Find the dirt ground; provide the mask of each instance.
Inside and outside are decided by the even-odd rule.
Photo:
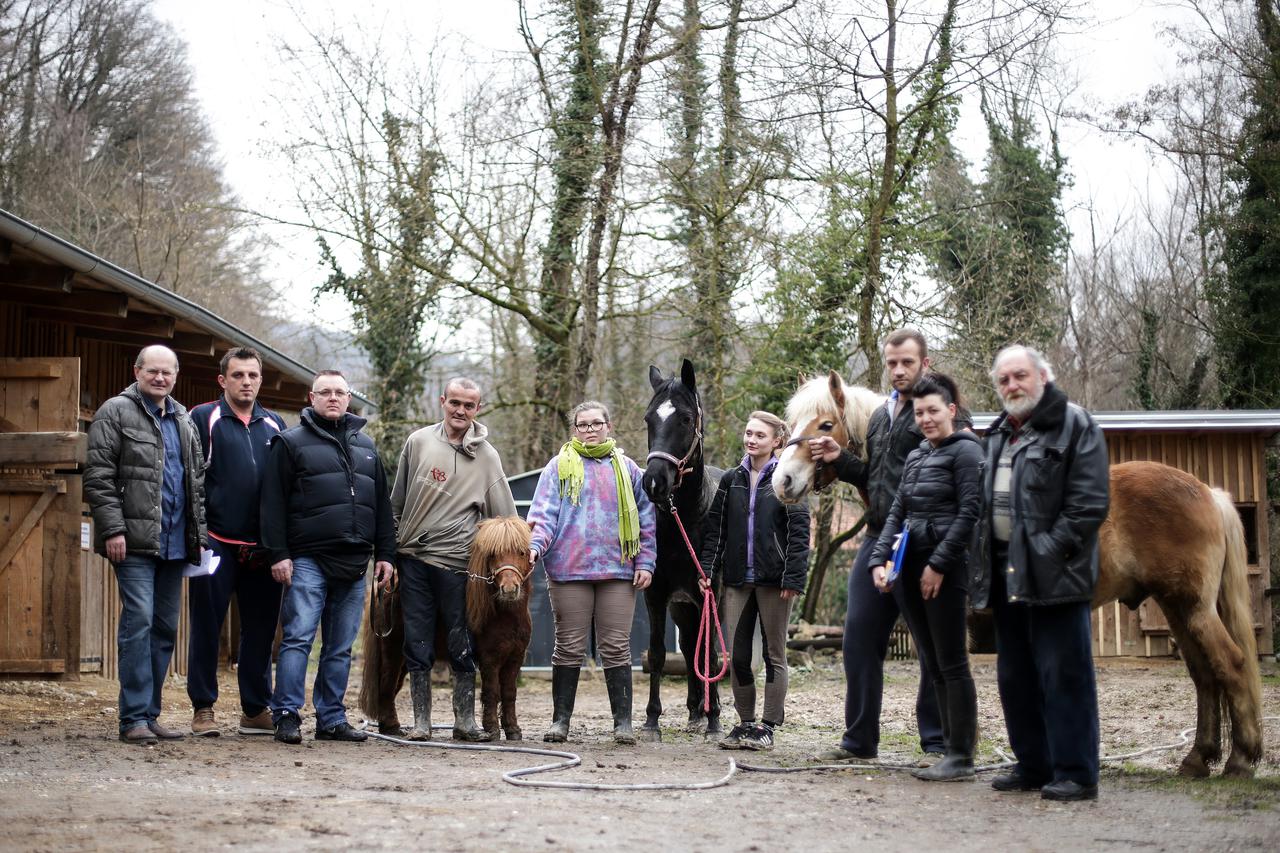
[[[234,734],[235,676],[227,672],[218,709],[224,735],[141,748],[117,742],[114,683],[95,678],[72,682],[0,682],[0,848],[7,850],[337,849],[770,851],[775,850],[1093,850],[1141,848],[1187,850],[1280,849],[1280,720],[1265,723],[1266,754],[1254,781],[1183,780],[1173,775],[1185,747],[1105,766],[1099,801],[1053,805],[1032,794],[996,794],[987,774],[970,783],[924,783],[894,771],[821,771],[779,776],[740,771],[724,788],[690,792],[608,792],[521,789],[502,782],[501,772],[545,762],[540,757],[403,747],[383,742],[340,744],[312,741],[310,719],[300,747]],[[787,722],[771,755],[722,751],[681,729],[683,686],[671,679],[664,687],[664,742],[619,748],[608,739],[608,707],[601,675],[584,673],[569,749],[582,754],[583,766],[544,778],[605,782],[711,781],[725,774],[730,756],[758,763],[797,764],[837,741],[844,682],[833,657],[794,666]],[[1131,662],[1104,664],[1099,671],[1103,753],[1113,754],[1177,740],[1178,732],[1194,723],[1194,692],[1180,664]],[[887,672],[881,760],[913,760],[915,664],[893,663]],[[984,758],[1005,745],[991,659],[976,659]],[[528,745],[537,745],[550,715],[549,683],[532,675],[523,682],[519,703]],[[165,722],[186,725],[190,715],[182,684],[171,682],[165,693]],[[1264,715],[1280,715],[1280,678],[1273,664],[1264,670]],[[450,721],[448,690],[439,688],[434,703],[437,723]],[[648,676],[637,674],[637,722],[641,717]]]

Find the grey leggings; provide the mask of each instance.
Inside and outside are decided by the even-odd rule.
[[[751,669],[753,632],[758,620],[762,628],[762,646],[765,668],[765,692],[763,720],[777,726],[784,721],[784,707],[788,684],[788,671],[785,645],[792,600],[783,600],[779,587],[747,585],[739,587],[725,586],[723,598],[725,617],[725,637],[731,662],[730,669],[735,708],[741,721],[754,721],[756,696],[755,679]]]
[[[631,665],[630,636],[635,607],[636,591],[631,580],[576,581],[560,582],[548,580],[548,589],[555,622],[555,645],[552,660],[553,665],[580,666],[586,653],[593,619],[595,623],[597,646],[604,668]]]

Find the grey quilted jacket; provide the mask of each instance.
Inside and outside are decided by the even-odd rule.
[[[85,498],[92,511],[95,525],[95,551],[105,555],[105,539],[124,532],[128,554],[158,556],[162,513],[163,448],[159,422],[147,410],[136,383],[101,405],[90,427],[83,486]],[[208,546],[203,495],[203,461],[198,438],[185,408],[174,400],[178,430],[181,436],[186,498],[186,546],[188,562],[198,562],[201,548]]]

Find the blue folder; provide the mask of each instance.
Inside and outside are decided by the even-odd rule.
[[[886,583],[893,584],[900,574],[905,564],[909,534],[909,530],[904,526],[899,535],[892,556],[891,566],[886,575]]]

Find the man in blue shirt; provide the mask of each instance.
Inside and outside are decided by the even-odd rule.
[[[203,502],[203,474],[198,441],[184,407],[170,397],[178,374],[178,359],[171,349],[159,345],[143,348],[133,366],[136,382],[100,407],[90,428],[83,489],[95,522],[95,550],[108,558],[115,570],[122,607],[118,634],[120,739],[128,743],[153,744],[158,738],[177,739],[183,734],[158,722],[163,684],[175,644],[184,564],[200,561],[201,550],[207,543]]]

